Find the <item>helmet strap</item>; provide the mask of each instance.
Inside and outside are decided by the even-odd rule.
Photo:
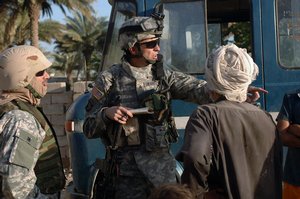
[[[29,84],[24,88],[26,88],[32,93],[35,98],[40,99],[43,97],[44,96],[42,96]]]

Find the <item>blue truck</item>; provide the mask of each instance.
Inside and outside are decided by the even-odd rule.
[[[118,45],[118,30],[124,21],[134,16],[149,16],[154,12],[164,13],[164,31],[160,42],[161,52],[164,57],[164,64],[170,68],[194,75],[199,78],[203,78],[205,60],[208,53],[218,46],[231,42],[247,49],[259,67],[259,76],[253,85],[266,89],[270,93],[261,95],[259,103],[262,108],[270,112],[275,117],[279,111],[284,93],[289,90],[300,88],[300,0],[294,0],[108,0],[112,7],[107,35],[103,53],[103,62],[99,69],[99,73],[115,63],[119,63],[122,53]],[[73,181],[67,189],[67,198],[94,198],[93,191],[98,172],[95,159],[105,158],[105,150],[100,139],[85,139],[82,129],[85,112],[84,108],[91,93],[87,92],[78,98],[69,109],[66,116],[66,129],[70,146],[71,163],[73,174]],[[172,104],[176,125],[182,137],[185,125],[190,114],[196,108],[196,104],[173,100]],[[181,140],[172,146],[172,152],[176,153],[183,140]],[[178,164],[176,173],[180,176],[183,168]]]

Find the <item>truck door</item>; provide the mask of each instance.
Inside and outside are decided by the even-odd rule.
[[[275,117],[280,109],[283,96],[285,92],[299,88],[300,88],[300,20],[300,0],[271,0],[269,1],[261,0],[261,12],[262,30],[263,62],[263,69],[264,83],[265,87],[269,92],[266,96],[265,106],[267,111],[272,112]]]

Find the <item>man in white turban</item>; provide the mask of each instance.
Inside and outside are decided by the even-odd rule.
[[[185,134],[184,143],[176,158],[183,163],[184,171],[181,177],[181,182],[188,185],[196,196],[196,198],[218,198],[263,199],[268,198],[277,199],[281,199],[281,165],[282,155],[281,146],[276,128],[271,116],[267,113],[256,106],[246,102],[247,96],[247,88],[257,76],[258,72],[258,68],[246,51],[233,44],[220,47],[207,58],[205,75],[210,93],[210,97],[213,102],[207,105],[201,105],[192,114],[187,124]]]
[[[227,100],[239,102],[244,102],[247,98],[247,90],[249,86],[258,74],[258,68],[251,57],[247,53],[246,49],[242,49],[233,44],[228,44],[230,45],[220,47],[213,53],[209,55],[208,59],[207,59],[205,75],[207,82],[208,87],[213,93],[217,93],[224,96]]]

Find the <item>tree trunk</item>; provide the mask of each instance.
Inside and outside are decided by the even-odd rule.
[[[67,81],[66,83],[67,91],[69,88],[69,91],[72,86],[73,88],[73,83],[72,70],[73,70],[68,61],[68,59],[65,64],[67,65],[66,70]]]
[[[33,0],[31,0],[30,3],[29,10],[28,15],[29,13],[30,23],[30,29],[31,41],[31,45],[37,47],[38,49],[39,45],[39,39],[38,30],[40,11],[40,5]]]
[[[90,63],[92,54],[94,50],[94,49],[95,48],[91,47],[85,50],[83,50],[83,54],[85,58],[85,66],[84,70],[85,70],[86,81],[88,81],[90,78],[89,70],[90,68]]]

